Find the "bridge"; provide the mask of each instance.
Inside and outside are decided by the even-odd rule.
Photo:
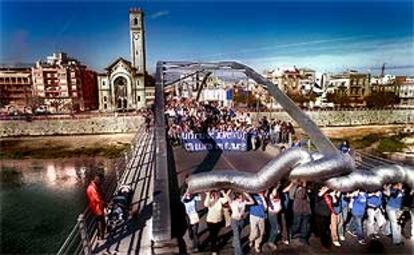
[[[184,213],[179,194],[179,188],[183,183],[183,177],[187,173],[191,174],[201,167],[204,171],[218,172],[222,169],[247,170],[253,172],[259,171],[265,164],[278,155],[278,150],[271,149],[266,152],[246,152],[243,156],[238,153],[208,152],[204,153],[188,153],[180,149],[173,149],[167,141],[164,94],[165,89],[179,81],[188,75],[202,74],[206,75],[218,71],[243,72],[260,84],[266,87],[270,94],[276,98],[289,114],[306,132],[317,151],[325,155],[333,156],[337,155],[335,146],[331,142],[319,129],[314,122],[310,119],[287,97],[275,86],[248,67],[234,62],[206,63],[184,62],[157,62],[155,114],[154,124],[149,132],[145,132],[144,128],[140,128],[137,132],[128,151],[117,162],[113,175],[106,179],[105,185],[107,202],[120,185],[127,184],[131,185],[133,189],[133,194],[131,214],[127,222],[110,233],[104,242],[98,242],[94,219],[87,209],[80,215],[77,222],[57,253],[65,254],[157,254],[187,252],[191,246],[185,232]],[[396,163],[361,151],[356,153],[355,160],[357,168],[361,170],[367,170],[380,166],[388,166]],[[222,243],[223,254],[231,254],[231,235],[227,232],[221,233],[224,237]],[[286,253],[296,253],[302,251],[303,247],[290,246],[286,249]],[[202,223],[200,231],[202,241],[206,239],[206,227]],[[317,254],[321,250],[316,246],[306,251],[311,254]],[[348,244],[349,251],[357,252],[353,244]],[[402,250],[388,249],[390,253]],[[413,247],[407,246],[403,250],[411,249]],[[246,227],[243,236],[247,233]]]

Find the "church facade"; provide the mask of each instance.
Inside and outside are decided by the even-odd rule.
[[[99,101],[99,110],[103,112],[122,111],[134,110],[146,108],[154,99],[154,87],[146,86],[145,50],[144,19],[144,14],[142,9],[129,9],[129,21],[130,47],[131,61],[127,60],[121,57],[112,62],[109,66],[105,68],[105,72],[98,75]]]

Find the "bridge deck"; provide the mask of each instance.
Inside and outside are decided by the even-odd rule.
[[[153,179],[154,173],[154,135],[152,131],[147,133],[143,131],[141,137],[137,140],[132,159],[128,164],[125,172],[121,179],[121,184],[131,185],[133,189],[133,197],[131,207],[132,207],[128,221],[122,226],[108,234],[105,242],[102,243],[96,242],[92,246],[94,254],[151,254],[151,240],[150,236],[151,230]]]

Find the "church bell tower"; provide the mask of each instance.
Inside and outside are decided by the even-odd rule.
[[[143,18],[144,14],[141,8],[131,8],[129,11],[130,37],[131,62],[132,66],[136,69],[135,84],[135,99],[138,109],[145,105],[145,55],[144,20]]]

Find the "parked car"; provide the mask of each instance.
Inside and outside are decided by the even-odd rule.
[[[49,112],[48,112],[45,106],[40,106],[36,108],[34,112],[35,115],[46,115],[51,113]]]

